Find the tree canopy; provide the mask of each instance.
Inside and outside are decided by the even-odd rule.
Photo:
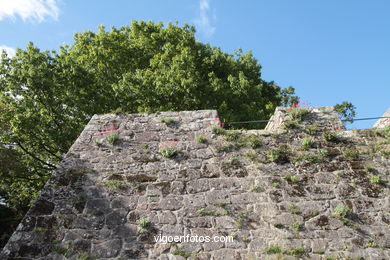
[[[58,51],[42,51],[30,42],[24,50],[18,49],[15,56],[10,58],[3,52],[0,62],[0,136],[1,140],[0,194],[9,207],[21,209],[26,206],[31,198],[35,196],[55,166],[77,137],[92,115],[120,111],[129,113],[205,109],[217,109],[224,121],[241,121],[270,118],[276,106],[293,100],[294,88],[283,90],[273,82],[264,81],[261,77],[261,67],[250,51],[245,52],[238,50],[231,54],[224,52],[218,47],[214,47],[196,40],[194,27],[186,25],[180,26],[170,23],[165,26],[161,23],[134,21],[129,25],[107,31],[102,25],[97,32],[88,31],[74,34],[74,44],[60,46]]]

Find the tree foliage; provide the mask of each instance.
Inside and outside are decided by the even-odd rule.
[[[0,61],[0,136],[2,145],[0,158],[2,161],[0,185],[1,195],[6,201],[8,206],[19,209],[25,208],[27,201],[35,196],[51,171],[70,147],[92,115],[118,111],[133,113],[140,112],[170,111],[204,109],[217,109],[221,117],[226,121],[241,121],[270,118],[276,106],[293,100],[294,88],[283,90],[273,82],[264,81],[261,77],[261,67],[250,51],[244,53],[240,49],[231,54],[195,40],[195,28],[187,25],[181,26],[169,23],[166,27],[161,23],[134,21],[129,25],[107,31],[102,25],[97,32],[88,31],[74,34],[74,44],[61,46],[58,51],[41,51],[30,42],[24,50],[18,49],[15,56],[9,59],[4,52]]]
[[[344,122],[348,122],[352,123],[354,118],[356,115],[356,108],[352,103],[345,101],[344,100],[341,104],[337,104],[334,106],[335,110],[339,115],[340,119],[344,121]]]

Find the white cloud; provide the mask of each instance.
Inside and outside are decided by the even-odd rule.
[[[215,33],[216,27],[212,25],[212,22],[216,20],[215,10],[214,9],[212,13],[210,7],[210,0],[200,0],[199,4],[199,8],[200,10],[198,19],[195,20],[195,24],[201,33],[203,33],[206,37],[210,37]]]
[[[3,45],[0,45],[0,52],[1,54],[4,49],[5,51],[8,55],[9,57],[13,57],[15,55],[16,51],[14,48]]]
[[[0,20],[3,20],[7,18],[15,19],[18,15],[23,21],[30,21],[43,22],[47,17],[57,20],[59,13],[59,9],[57,5],[56,0],[0,0]]]

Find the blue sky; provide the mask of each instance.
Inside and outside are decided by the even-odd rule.
[[[308,102],[313,106],[330,106],[345,100],[352,102],[357,108],[358,117],[368,117],[381,116],[390,105],[390,1],[386,0],[332,0],[324,1],[302,0],[259,0],[237,1],[215,0],[160,0],[118,0],[114,1],[90,0],[0,0],[0,47],[7,49],[11,54],[14,48],[24,48],[30,40],[41,49],[56,49],[64,43],[72,44],[73,33],[88,30],[96,30],[101,23],[107,27],[127,25],[134,19],[168,22],[177,20],[181,24],[187,23],[196,26],[198,40],[217,46],[228,52],[241,47],[244,51],[251,50],[262,66],[262,75],[265,80],[273,80],[282,87],[294,86],[302,101]],[[362,121],[352,124],[356,128],[369,128],[376,121]]]

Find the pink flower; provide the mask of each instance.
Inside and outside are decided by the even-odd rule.
[[[113,125],[115,124],[111,125],[111,130],[115,130],[115,125]]]
[[[160,143],[159,147],[161,148],[159,149],[163,148],[167,148],[171,147],[175,148],[177,147],[179,142],[173,140],[171,141],[167,141]]]
[[[218,118],[214,118],[213,123],[211,125],[213,126],[224,127],[224,123]]]

